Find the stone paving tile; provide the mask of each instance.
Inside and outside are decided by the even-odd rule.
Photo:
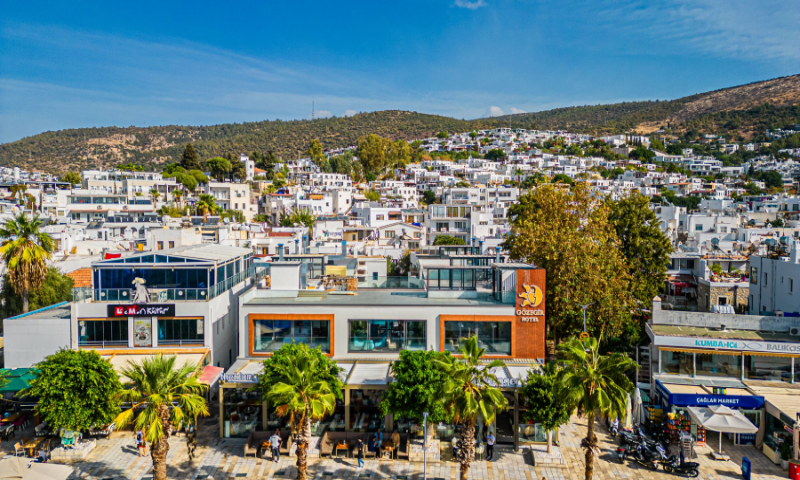
[[[173,479],[200,480],[215,479],[276,480],[296,478],[295,458],[283,456],[278,463],[258,458],[243,456],[244,439],[219,439],[213,436],[218,430],[210,427],[199,436],[194,460],[189,460],[184,436],[171,438],[168,459],[168,478]],[[525,450],[515,454],[509,446],[496,446],[494,461],[474,461],[468,473],[468,480],[582,480],[584,476],[584,451],[578,446],[586,431],[586,419],[573,418],[573,422],[561,428],[559,445],[567,463],[562,466],[532,466]],[[127,434],[100,441],[86,460],[75,464],[70,480],[146,480],[152,477],[152,465],[150,457],[138,458],[132,435]],[[320,457],[312,451],[309,460],[309,480],[423,480],[423,464],[412,462],[368,459],[363,469],[356,469],[356,459]],[[785,479],[787,474],[752,447],[736,447],[723,438],[723,450],[731,456],[731,462],[717,462],[710,457],[710,447],[698,447],[701,480],[741,480],[740,467],[742,456],[747,456],[753,464],[753,480],[772,480]],[[600,445],[594,461],[594,479],[599,480],[670,480],[679,478],[661,471],[652,471],[633,463],[622,465],[616,459],[616,445],[603,426],[598,424],[596,431]],[[459,479],[459,465],[453,461],[445,460],[427,465],[427,479]],[[0,451],[13,453],[13,445],[23,434],[14,439],[0,443]],[[711,434],[711,445],[716,445],[715,434]]]

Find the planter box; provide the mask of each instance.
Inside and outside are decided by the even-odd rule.
[[[762,447],[762,451],[774,464],[779,465],[781,460],[779,452],[772,450],[765,442]]]
[[[95,447],[96,445],[96,440],[85,440],[87,441],[82,441],[74,448],[66,449],[63,447],[59,447],[52,450],[50,454],[50,461],[57,463],[71,464],[75,462],[84,460]]]

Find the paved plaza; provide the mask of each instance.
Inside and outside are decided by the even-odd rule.
[[[218,431],[216,420],[208,419],[202,422],[195,459],[190,462],[184,436],[173,437],[170,442],[168,475],[170,479],[286,479],[295,478],[296,474],[293,457],[282,457],[279,463],[243,455],[244,439],[220,439],[214,436]],[[469,472],[470,479],[513,480],[580,480],[584,478],[584,451],[579,448],[580,440],[585,435],[586,419],[573,418],[573,423],[562,428],[560,440],[561,450],[566,458],[566,465],[556,467],[548,466],[534,466],[525,450],[515,454],[510,447],[496,446],[494,462],[475,461]],[[99,441],[96,447],[86,460],[73,465],[75,470],[70,479],[105,480],[152,480],[152,466],[150,457],[138,457],[132,434],[117,433],[113,438]],[[359,479],[419,480],[423,478],[422,463],[368,459],[363,469],[356,469],[354,458],[322,458],[314,451],[309,462],[309,478],[314,480]],[[732,457],[730,462],[718,462],[711,459],[709,447],[699,447],[700,478],[704,480],[741,480],[740,467],[742,455],[747,456],[753,462],[753,480],[775,480],[788,477],[785,472],[752,447],[737,447],[724,440],[723,449]],[[594,478],[598,480],[624,479],[635,480],[662,480],[678,478],[661,470],[654,472],[633,463],[622,465],[616,461],[615,444],[602,426],[598,426],[599,451],[596,456]],[[428,464],[427,479],[458,479],[458,464],[451,461]],[[19,434],[16,439],[0,443],[3,453],[13,453],[15,441],[20,439]],[[711,444],[716,445],[716,433],[710,435]]]

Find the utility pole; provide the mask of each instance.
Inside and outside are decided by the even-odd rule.
[[[585,333],[587,332],[586,325],[586,311],[588,307],[589,307],[594,304],[592,303],[591,303],[583,305],[578,305],[582,308],[583,312],[583,332]]]

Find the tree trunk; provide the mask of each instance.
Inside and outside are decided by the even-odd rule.
[[[590,412],[587,416],[588,423],[587,432],[587,436],[582,443],[586,450],[585,455],[585,480],[591,480],[593,476],[593,451],[597,444],[596,437],[594,431],[595,412]]]
[[[26,289],[21,292],[22,302],[22,313],[28,313],[29,311],[29,295]]]
[[[164,433],[158,441],[151,444],[151,456],[153,464],[154,480],[167,480],[167,456],[169,449],[168,439],[170,434],[171,426],[169,421],[170,415],[168,405],[162,405],[159,409],[159,417],[162,423],[162,428]]]
[[[459,439],[460,443],[457,458],[460,464],[460,480],[467,480],[467,475],[471,462],[474,458],[475,452],[475,423],[474,419],[463,421]]]
[[[297,448],[296,453],[297,456],[296,465],[298,471],[297,476],[297,480],[306,480],[307,472],[307,450],[311,437],[311,420],[309,415],[306,412],[296,427],[297,434],[296,435]]]
[[[548,454],[551,453],[552,445],[552,430],[548,430],[547,433],[547,452]]]

